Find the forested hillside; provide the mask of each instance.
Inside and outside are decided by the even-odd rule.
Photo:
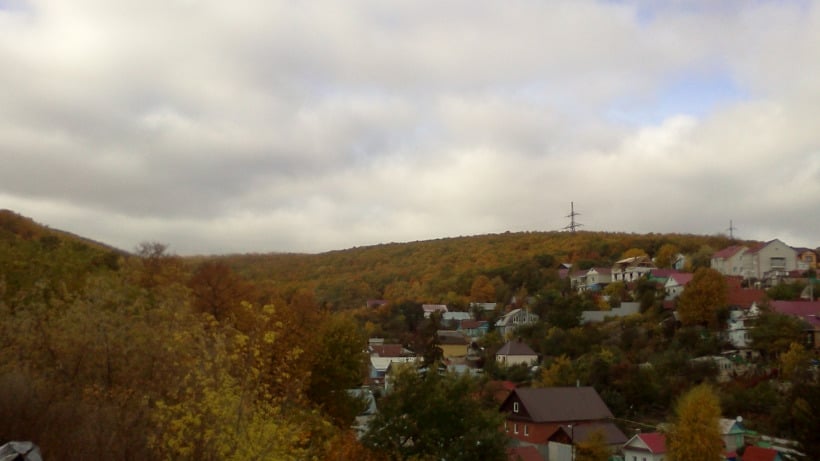
[[[313,292],[320,303],[335,308],[361,307],[366,299],[412,300],[420,302],[441,302],[464,307],[469,302],[471,287],[477,276],[483,275],[496,280],[498,286],[497,301],[506,302],[522,287],[532,295],[558,276],[556,270],[561,263],[572,263],[575,268],[608,267],[630,250],[639,249],[653,257],[665,245],[671,245],[687,256],[694,267],[708,265],[712,252],[732,243],[727,237],[672,234],[650,234],[646,235],[597,232],[527,232],[438,239],[430,241],[385,244],[310,255],[300,254],[236,255],[213,258],[226,263],[245,278],[274,285],[285,294],[306,286]],[[201,258],[191,258],[198,263]]]
[[[491,324],[510,307],[527,305],[541,320],[514,332],[541,356],[540,371],[534,376],[529,367],[498,367],[493,356],[505,339],[495,330],[480,339],[482,379],[441,378],[463,401],[432,399],[427,408],[419,397],[408,400],[435,433],[434,414],[450,414],[455,405],[486,429],[470,435],[499,447],[493,380],[505,379],[532,386],[585,384],[596,388],[618,419],[663,422],[676,398],[697,383],[714,380],[718,369],[692,359],[721,353],[720,329],[725,311],[694,309],[706,320],[676,322],[661,305],[663,293],[645,279],[628,288],[613,282],[609,300],[639,300],[641,314],[598,324],[580,324],[581,309],[606,308],[597,297],[578,295],[559,274],[560,264],[571,263],[576,268],[606,266],[625,256],[647,254],[666,267],[681,253],[689,270],[707,267],[713,251],[732,243],[722,236],[597,233],[512,233],[380,245],[316,254],[274,254],[180,257],[163,243],[141,243],[131,254],[48,228],[8,211],[0,214],[0,440],[30,440],[40,445],[48,461],[81,459],[292,460],[394,460],[401,449],[383,445],[393,434],[370,434],[359,441],[350,427],[363,404],[346,391],[364,383],[370,356],[362,352],[369,336],[380,336],[410,349],[426,367],[442,363],[436,331],[442,327],[439,317],[423,318],[421,303],[445,303],[455,310],[468,309],[471,301],[499,302],[495,311],[477,313]],[[760,367],[764,374],[717,387],[725,414],[749,416],[750,427],[800,439],[816,450],[817,421],[804,409],[817,403],[816,382],[800,373],[790,371],[791,387],[776,387],[764,372],[784,360],[802,364],[807,352],[793,346],[804,335],[799,324],[765,316],[754,340],[766,351]],[[364,308],[367,299],[388,299],[386,306]],[[696,298],[688,306],[702,306]]]

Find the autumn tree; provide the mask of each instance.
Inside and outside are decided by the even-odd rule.
[[[379,403],[379,412],[371,422],[369,431],[363,437],[364,444],[372,449],[383,453],[392,461],[445,459],[449,461],[484,460],[505,460],[506,437],[500,429],[503,420],[495,405],[483,408],[477,381],[472,376],[437,371],[437,365],[420,370],[411,365],[398,368],[392,389]]]
[[[646,251],[640,248],[631,248],[622,253],[619,259],[626,259],[640,257],[648,257]]]
[[[605,435],[600,431],[594,431],[584,440],[577,443],[574,448],[575,450],[574,461],[609,461],[612,452],[606,442]]]
[[[679,248],[675,245],[670,243],[666,243],[660,247],[655,255],[654,261],[656,266],[660,268],[669,268],[674,263],[677,256],[680,252]]]
[[[685,325],[700,325],[718,328],[718,311],[727,307],[728,290],[726,280],[720,272],[710,268],[702,268],[697,270],[679,298],[677,308],[680,320]]]
[[[719,425],[721,414],[719,398],[711,387],[707,384],[701,384],[691,389],[680,398],[676,405],[674,421],[667,433],[667,452],[671,461],[718,461],[723,459],[724,446]]]
[[[176,282],[181,282],[183,275],[183,270],[180,258],[170,253],[166,244],[155,242],[142,242],[136,249],[136,255],[138,256],[139,268],[136,273],[138,279],[138,283],[145,288],[154,288]]]
[[[801,344],[792,342],[790,345],[789,350],[779,355],[778,360],[780,365],[782,376],[786,379],[799,382],[806,381],[809,379],[811,373],[809,367],[812,356]]]
[[[472,283],[470,294],[471,301],[476,302],[492,302],[496,300],[496,289],[490,279],[485,275],[478,275]]]
[[[188,286],[192,291],[194,297],[193,306],[197,311],[210,314],[218,321],[223,321],[236,314],[237,308],[240,302],[245,301],[250,302],[254,301],[251,285],[243,280],[224,262],[210,261],[202,264],[196,269],[188,282]]]
[[[534,384],[535,387],[545,387],[568,386],[574,385],[578,376],[574,368],[573,363],[566,355],[562,355],[552,360],[550,366],[542,367],[540,375]]]

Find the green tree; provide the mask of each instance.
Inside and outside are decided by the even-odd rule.
[[[724,446],[719,426],[721,412],[719,398],[708,384],[701,384],[691,389],[680,398],[675,409],[675,419],[667,434],[667,451],[671,461],[718,461],[723,459],[723,452]]]
[[[379,402],[379,412],[371,422],[370,429],[363,437],[364,444],[375,451],[382,451],[390,460],[401,461],[413,459],[459,461],[476,460],[504,460],[506,437],[500,429],[503,419],[495,406],[483,407],[480,400],[478,383],[473,377],[446,372],[437,372],[437,365],[420,370],[412,365],[398,368],[391,391]]]
[[[697,270],[679,298],[677,309],[681,322],[685,325],[696,325],[709,326],[714,329],[718,328],[718,311],[726,308],[728,292],[726,280],[720,272],[710,268],[702,268]]]
[[[750,331],[752,346],[764,355],[772,359],[783,353],[788,351],[792,343],[802,344],[805,337],[805,326],[802,320],[791,316],[780,314],[765,307],[754,321],[754,327]]]
[[[313,364],[310,374],[310,384],[307,390],[307,396],[318,405],[336,422],[343,427],[349,426],[360,409],[359,401],[348,394],[347,389],[357,388],[362,384],[366,371],[366,356],[363,351],[367,343],[367,338],[355,320],[349,315],[339,313],[326,318],[317,330],[316,340],[318,344],[312,360]]]

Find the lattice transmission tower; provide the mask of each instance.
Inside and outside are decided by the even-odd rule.
[[[569,215],[566,215],[567,218],[570,218],[570,224],[563,229],[568,231],[575,232],[577,228],[581,227],[584,225],[577,222],[575,217],[581,215],[574,210],[574,202],[571,202],[571,211]]]

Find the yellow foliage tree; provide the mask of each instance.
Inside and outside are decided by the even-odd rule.
[[[537,387],[545,387],[566,386],[573,385],[577,378],[577,374],[573,366],[572,360],[564,354],[555,359],[549,367],[542,369],[541,374],[534,384]]]
[[[157,401],[152,417],[155,430],[148,441],[161,459],[222,460],[266,459],[298,460],[307,458],[307,444],[311,432],[318,428],[308,421],[318,419],[293,404],[300,398],[302,385],[296,378],[293,364],[300,362],[304,352],[299,346],[285,342],[282,335],[283,323],[277,320],[276,311],[271,305],[258,309],[244,302],[242,307],[255,313],[257,327],[244,332],[223,328],[213,317],[203,330],[174,335],[174,340],[193,352],[192,360],[181,361],[177,364],[184,373],[173,390]],[[318,426],[319,430],[330,424],[322,420]],[[168,347],[178,347],[171,343]]]
[[[721,413],[719,398],[711,387],[707,384],[702,384],[693,388],[681,397],[676,405],[675,420],[667,434],[667,450],[670,461],[718,461],[723,459],[724,444],[721,435],[719,424]]]
[[[807,377],[808,369],[808,365],[812,355],[800,344],[792,342],[790,346],[789,350],[779,355],[779,361],[783,377],[790,380],[797,380]]]

